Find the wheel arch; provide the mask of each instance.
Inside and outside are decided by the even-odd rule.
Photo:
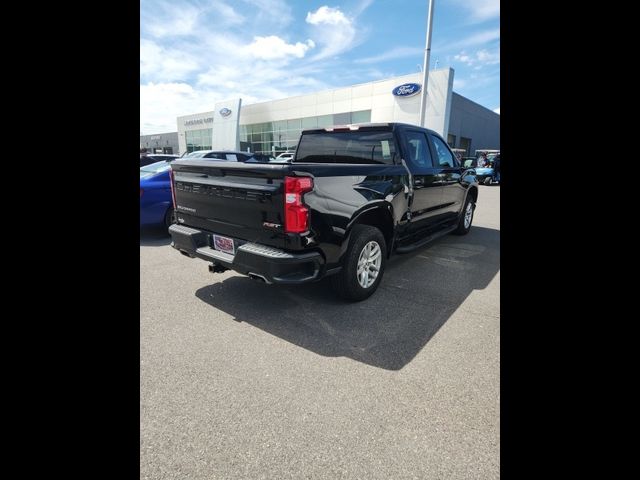
[[[465,199],[465,204],[468,197],[471,197],[474,204],[477,202],[478,196],[478,192],[479,194],[478,187],[475,185],[471,185],[473,186],[470,186],[466,194]]]
[[[354,214],[347,226],[345,234],[345,241],[343,242],[341,254],[345,253],[349,243],[353,227],[357,225],[367,225],[378,228],[382,233],[385,239],[386,247],[387,251],[385,256],[389,257],[392,250],[392,246],[394,239],[394,231],[393,208],[391,204],[387,202],[383,202],[375,205],[370,205],[360,210]]]

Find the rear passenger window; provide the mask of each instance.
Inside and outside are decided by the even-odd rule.
[[[457,166],[452,153],[448,148],[446,144],[438,137],[432,135],[431,138],[432,138],[439,164],[439,166],[444,167],[449,167],[453,168]]]
[[[422,167],[433,167],[430,152],[428,148],[427,139],[425,133],[417,131],[407,131],[408,154],[409,158],[414,165]]]
[[[207,154],[203,157],[208,158],[213,158],[222,160],[226,160],[226,156],[224,153],[220,152],[212,152]]]

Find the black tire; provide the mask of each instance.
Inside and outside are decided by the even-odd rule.
[[[171,206],[167,211],[165,215],[164,223],[166,228],[169,228],[172,224],[176,223],[173,206],[172,208]]]
[[[470,231],[473,219],[473,215],[475,210],[475,202],[471,194],[468,194],[466,199],[465,204],[460,216],[457,228],[451,233],[458,235],[466,235]],[[468,212],[469,207],[471,209],[468,224],[465,222]]]
[[[352,229],[348,248],[344,258],[342,270],[337,274],[331,277],[332,285],[336,293],[346,300],[353,301],[361,301],[371,296],[376,290],[382,280],[386,264],[387,249],[385,239],[381,231],[374,227],[366,225],[357,225]],[[358,265],[361,254],[366,255],[364,251],[365,247],[369,246],[370,242],[376,242],[380,250],[379,254],[380,262],[379,269],[373,282],[365,288],[360,282],[358,272]],[[367,283],[371,272],[370,268],[376,268],[375,264],[371,267],[367,266],[367,274],[364,281]],[[373,248],[375,252],[375,246]]]
[[[486,177],[484,180],[483,184],[488,186],[491,185],[492,180],[491,177]]]

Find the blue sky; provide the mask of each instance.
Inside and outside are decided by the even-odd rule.
[[[146,134],[176,131],[176,116],[211,110],[216,101],[239,97],[247,104],[356,84],[420,71],[423,61],[428,0],[151,0],[141,0],[140,77],[140,132]],[[435,0],[430,69],[452,67],[455,71],[454,90],[476,102],[499,113],[500,99],[500,59],[499,0]]]

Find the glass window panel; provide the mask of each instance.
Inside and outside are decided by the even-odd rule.
[[[366,110],[364,111],[351,112],[351,123],[367,123],[371,121],[371,110]]]
[[[303,136],[300,146],[297,150],[296,157],[296,162],[346,163],[381,163],[392,164],[395,156],[395,145],[393,134],[389,131],[372,131],[368,132],[356,131],[338,132],[330,134],[324,133],[311,133]],[[422,134],[423,149],[427,147],[426,137]]]
[[[302,129],[306,129],[317,128],[318,124],[317,117],[308,117],[306,118],[302,118],[301,121],[301,125]]]
[[[325,115],[316,117],[317,121],[317,127],[321,128],[331,126],[333,125],[333,115],[329,114],[330,115]]]
[[[421,167],[432,167],[432,161],[429,149],[428,148],[427,139],[425,133],[421,131],[408,131],[406,134],[408,149],[408,156],[410,161],[415,165]]]
[[[352,113],[348,112],[347,113],[343,113],[333,114],[333,119],[334,125],[346,125],[351,123],[351,114]]]
[[[448,134],[447,141],[448,145],[452,148],[455,148],[456,136],[451,134]]]
[[[439,138],[431,135],[436,152],[440,167],[455,167],[455,162],[453,158],[453,155],[444,142]]]
[[[287,130],[287,122],[286,120],[284,121],[279,121],[273,122],[273,128],[275,132],[281,132]]]
[[[301,119],[293,119],[291,120],[287,120],[287,129],[289,130],[300,129],[301,127]]]

